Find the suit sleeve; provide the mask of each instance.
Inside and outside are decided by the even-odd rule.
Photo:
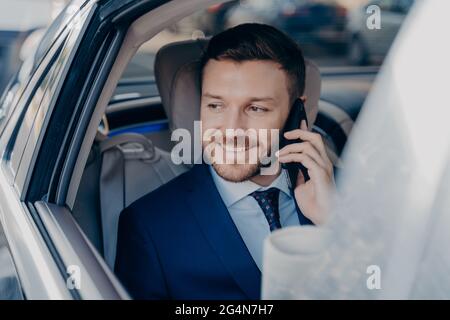
[[[129,207],[122,211],[119,220],[117,248],[115,266],[115,272],[119,279],[127,290],[133,299],[169,299],[168,291],[156,248],[147,230],[142,227],[145,221],[139,221],[138,216]]]

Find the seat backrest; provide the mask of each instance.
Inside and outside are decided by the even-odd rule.
[[[105,140],[100,143],[100,151],[102,155],[102,162],[100,178],[100,201],[103,238],[103,249],[106,262],[112,268],[114,264],[117,240],[118,220],[121,211],[139,198],[161,186],[188,169],[184,166],[172,164],[169,153],[154,147],[150,140],[141,134],[125,133]]]

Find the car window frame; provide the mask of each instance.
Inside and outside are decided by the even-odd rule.
[[[26,102],[22,111],[23,115],[16,124],[15,134],[12,142],[7,150],[6,159],[9,168],[15,180],[15,178],[19,169],[21,160],[25,150],[29,136],[31,133],[39,109],[43,101],[44,95],[46,95],[49,84],[53,79],[56,65],[55,62],[61,53],[63,42],[57,49],[54,55],[42,74],[39,75],[39,80],[33,88],[32,92],[29,96],[25,97]],[[27,123],[29,124],[27,128]]]
[[[58,36],[58,40],[51,46],[53,53],[49,62],[44,67],[44,71],[39,75],[39,79],[34,85],[29,95],[25,97],[26,102],[22,104],[21,116],[15,124],[14,132],[7,147],[4,159],[14,186],[23,201],[24,191],[24,187],[29,179],[28,173],[32,171],[32,166],[44,134],[60,91],[84,33],[85,28],[89,23],[90,17],[92,17],[92,5],[82,7],[82,9],[77,13],[81,20],[77,21],[73,24],[72,20],[77,18],[76,16],[71,19],[72,28],[65,27],[63,33]],[[17,139],[26,116],[29,111],[30,104],[35,97],[36,92],[48,75],[49,77],[48,82],[43,90],[42,98],[37,107],[30,115],[33,120],[24,131],[26,138],[26,143],[21,143],[20,148],[17,155],[20,159],[18,163],[11,161],[11,155],[16,147]],[[34,137],[29,136],[33,133],[36,123],[39,127]],[[39,114],[45,111],[42,119],[38,119]],[[63,61],[62,65],[57,66],[59,58]],[[53,87],[49,87],[53,82]]]
[[[21,91],[19,87],[19,92],[17,92],[12,103],[10,114],[8,118],[3,121],[5,121],[4,130],[2,134],[2,142],[6,144],[4,153],[1,155],[2,168],[5,172],[10,182],[14,181],[15,173],[10,166],[9,161],[13,145],[14,145],[17,134],[27,108],[27,107],[33,98],[35,91],[49,71],[53,60],[57,55],[61,45],[65,40],[63,36],[55,42],[48,53],[47,53],[42,62],[32,75],[28,78]]]
[[[28,59],[32,62],[29,68],[28,80],[32,79],[32,78],[42,63],[46,58],[54,46],[60,39],[63,34],[67,34],[66,27],[71,21],[86,5],[90,0],[71,0],[55,19],[53,23],[48,26],[40,42],[37,46],[35,52]],[[3,110],[3,104],[7,102],[6,99],[15,85],[19,86],[16,92],[12,92],[13,96],[6,110],[5,114],[0,120],[0,135],[3,133],[18,102],[30,82],[25,80],[25,83],[20,83],[19,76],[27,61],[26,59],[25,61],[7,85],[0,99],[0,110]],[[45,46],[43,46],[43,42],[47,42]],[[76,13],[74,8],[77,8]]]

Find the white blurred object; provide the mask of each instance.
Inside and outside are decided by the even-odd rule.
[[[21,61],[25,61],[30,56],[34,55],[41,40],[45,33],[46,29],[42,28],[41,28],[34,31],[29,35],[27,37],[24,41],[20,49],[19,56]]]
[[[21,31],[26,31],[44,27],[51,23],[68,2],[68,0],[0,0],[0,30]]]
[[[343,156],[343,168],[338,178],[339,189],[342,196],[325,231],[321,228],[299,227],[279,231],[267,239],[265,246],[262,299],[450,299],[450,252],[447,247],[450,242],[450,170],[449,161],[450,129],[449,76],[450,72],[450,43],[442,36],[448,29],[447,16],[450,9],[450,1],[428,0],[417,2],[406,20],[354,127]],[[367,283],[369,266],[380,267],[381,289],[369,289]],[[313,259],[304,253],[305,243],[320,241]],[[283,242],[289,245],[289,254],[282,254]]]
[[[307,278],[303,277],[292,277],[306,267],[316,264],[323,264],[323,254],[329,243],[329,232],[324,229],[318,229],[313,226],[304,226],[300,233],[296,227],[289,227],[275,231],[268,239],[265,244],[263,261],[264,269],[263,287],[265,294],[264,299],[288,299],[294,296],[298,298],[303,294],[296,288],[302,288]]]

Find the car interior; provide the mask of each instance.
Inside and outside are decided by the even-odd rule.
[[[159,49],[155,57],[153,69],[159,96],[140,98],[133,98],[122,94],[123,99],[118,100],[110,99],[101,116],[101,120],[92,143],[87,142],[90,150],[85,164],[79,159],[83,166],[72,208],[73,216],[85,234],[112,269],[114,265],[118,221],[121,211],[137,199],[166,183],[189,169],[190,165],[175,165],[170,158],[170,150],[174,143],[170,138],[173,130],[179,128],[188,129],[193,136],[193,122],[199,119],[200,102],[199,59],[207,43],[208,39],[197,39],[169,43]],[[305,106],[309,123],[313,125],[312,130],[321,134],[325,141],[330,158],[337,169],[340,165],[339,158],[353,124],[352,118],[339,108],[330,103],[320,100],[321,84],[321,75],[318,66],[311,60],[306,60],[306,84],[305,93],[307,100]],[[130,31],[137,38],[149,40],[152,36],[150,23],[145,24],[155,12],[140,17],[131,27]],[[128,63],[133,55],[133,37],[125,39],[122,50],[128,49],[122,56],[122,69]],[[113,72],[118,84],[119,72]],[[115,92],[108,87],[110,97]],[[179,19],[179,15],[174,14],[174,19]],[[143,130],[132,130],[137,127]],[[115,83],[111,80],[110,87]]]

